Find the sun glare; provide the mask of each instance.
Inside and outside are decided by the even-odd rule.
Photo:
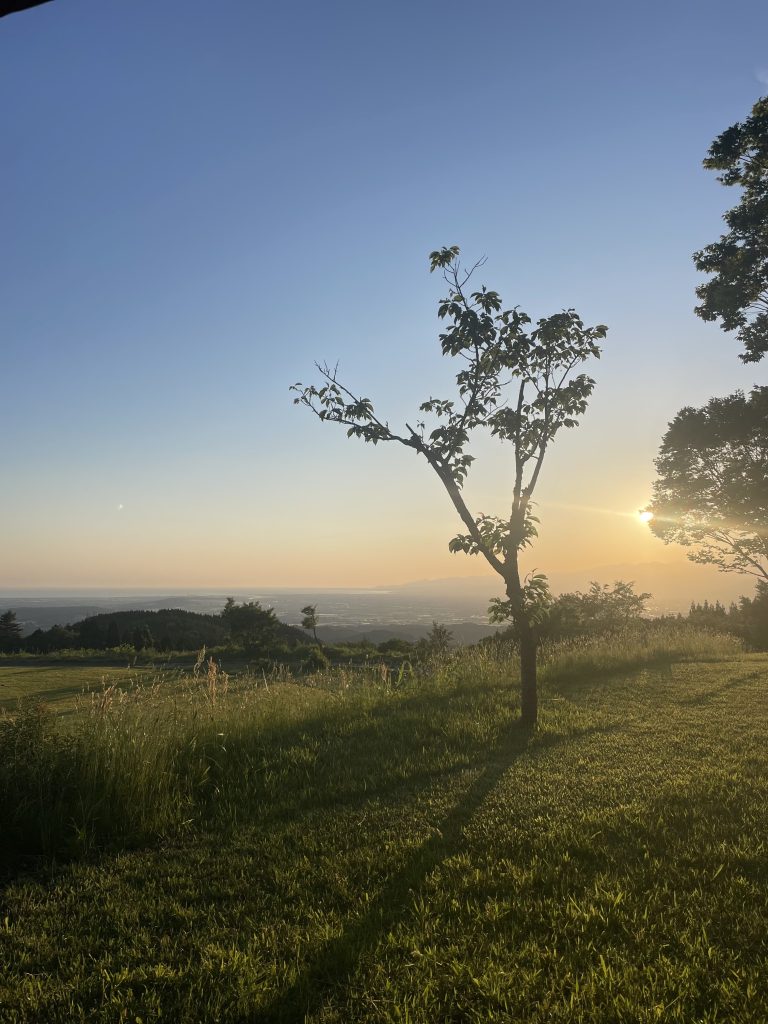
[[[648,510],[640,510],[637,514],[640,522],[644,523],[648,523],[654,518],[654,514]]]

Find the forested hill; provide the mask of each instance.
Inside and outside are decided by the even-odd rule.
[[[221,616],[210,614],[202,614],[176,609],[165,609],[155,611],[131,610],[99,614],[87,617],[71,627],[79,639],[79,646],[91,648],[113,647],[123,643],[135,643],[139,634],[144,634],[144,641],[140,646],[155,646],[161,649],[187,650],[204,645],[213,646],[224,643],[229,635]]]
[[[27,650],[44,652],[69,647],[76,648],[107,649],[130,643],[138,649],[152,647],[159,650],[192,650],[225,644],[234,639],[251,642],[291,646],[308,640],[305,633],[278,620],[270,610],[262,609],[254,610],[252,628],[233,630],[231,622],[221,615],[197,613],[180,609],[162,609],[157,611],[129,610],[96,614],[66,626],[55,626],[49,630],[37,630],[25,639],[24,646]]]

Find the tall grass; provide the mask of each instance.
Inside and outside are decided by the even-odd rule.
[[[391,775],[404,770],[413,751],[382,730],[388,711],[458,692],[469,707],[488,693],[503,701],[507,721],[515,716],[519,667],[514,649],[493,644],[464,649],[415,669],[406,662],[397,672],[384,664],[328,669],[297,679],[285,667],[232,683],[213,663],[200,660],[191,676],[159,676],[149,685],[135,684],[125,691],[112,684],[82,699],[75,714],[59,720],[40,704],[21,703],[16,714],[0,719],[0,865],[10,868],[29,857],[78,857],[105,846],[130,846],[188,830],[213,820],[225,826],[267,808],[286,776],[312,778],[332,738],[337,756],[344,757],[344,744],[374,728]],[[738,657],[739,645],[731,638],[693,629],[670,626],[548,646],[541,653],[544,707],[542,728],[547,728],[546,687],[570,679],[606,676],[666,660],[708,660]],[[477,717],[477,730],[499,728],[501,711],[484,719]],[[470,742],[465,731],[445,738],[457,748]],[[494,739],[479,732],[473,741],[480,746]],[[415,729],[427,728],[430,723],[413,720]]]
[[[619,672],[625,672],[663,663],[693,661],[705,662],[742,657],[744,650],[744,643],[734,636],[682,623],[646,622],[642,621],[604,635],[563,640],[544,645],[540,654],[541,675],[544,681],[562,680],[570,678],[603,677]]]

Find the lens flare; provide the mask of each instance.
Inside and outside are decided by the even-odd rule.
[[[649,510],[641,510],[637,513],[639,520],[643,523],[647,523],[654,519],[654,514]]]

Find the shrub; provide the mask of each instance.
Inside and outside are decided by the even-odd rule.
[[[302,662],[302,669],[308,672],[323,671],[329,669],[331,665],[330,659],[322,648],[318,647],[313,647]]]

